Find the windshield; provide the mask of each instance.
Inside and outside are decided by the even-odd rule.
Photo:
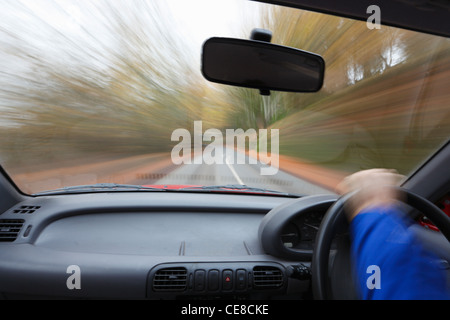
[[[178,0],[89,1],[11,0],[0,3],[0,164],[21,191],[30,194],[72,186],[108,183],[144,186],[195,186],[242,185],[297,194],[331,193],[342,177],[358,170],[377,167],[394,168],[408,177],[450,138],[450,92],[448,88],[450,72],[450,39],[321,14],[246,1]],[[259,95],[258,90],[239,88],[207,82],[200,73],[201,49],[204,40],[216,36],[248,39],[254,27],[272,31],[272,43],[298,48],[321,55],[326,63],[324,87],[317,93],[289,93],[273,92],[268,96]]]

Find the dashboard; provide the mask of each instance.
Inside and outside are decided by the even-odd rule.
[[[31,197],[0,214],[0,290],[3,298],[162,299],[237,299],[304,298],[310,295],[310,264],[315,234],[323,216],[336,197],[331,195],[294,198],[232,194],[204,194],[173,192],[107,192],[103,193],[77,194]]]

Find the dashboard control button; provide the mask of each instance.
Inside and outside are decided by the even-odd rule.
[[[194,290],[197,291],[203,291],[205,288],[205,273],[207,273],[203,270],[197,270],[195,271],[194,280]]]
[[[233,286],[233,271],[228,269],[227,270],[223,270],[222,277],[222,286],[223,290],[232,290]]]
[[[246,278],[247,273],[246,270],[242,269],[238,269],[236,272],[236,286],[237,290],[245,290],[247,285],[247,276]]]
[[[208,290],[211,291],[217,291],[219,288],[219,271],[217,270],[210,270],[208,274]]]

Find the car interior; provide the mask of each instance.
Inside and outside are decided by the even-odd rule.
[[[204,183],[189,183],[190,187],[178,188],[163,188],[169,182],[139,183],[142,187],[129,187],[118,184],[95,185],[91,188],[50,188],[29,192],[18,183],[12,170],[0,159],[0,297],[4,299],[137,299],[160,300],[290,300],[359,299],[351,270],[348,227],[343,211],[347,198],[330,189],[309,194],[304,193],[266,192],[240,186],[231,186],[214,189],[196,187]],[[400,189],[405,195],[404,206],[416,223],[411,226],[426,246],[437,253],[450,280],[450,135],[448,123],[443,122],[439,130],[444,133],[441,144],[408,174]],[[381,24],[449,39],[450,35],[450,5],[445,1],[384,0],[375,2],[381,9]],[[366,22],[371,1],[295,0],[255,1],[278,7],[282,6]],[[444,99],[441,113],[449,119],[450,107]],[[263,96],[277,90],[262,85],[258,88]],[[448,81],[448,72],[439,79],[445,85]],[[330,63],[324,55],[325,76]],[[203,70],[204,76],[213,80],[214,76]],[[255,83],[246,82],[245,87],[256,88]],[[232,83],[228,80],[219,85]]]

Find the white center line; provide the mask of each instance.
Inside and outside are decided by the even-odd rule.
[[[226,158],[225,161],[226,163],[233,175],[240,185],[245,185],[236,172],[228,160],[228,158]]]

